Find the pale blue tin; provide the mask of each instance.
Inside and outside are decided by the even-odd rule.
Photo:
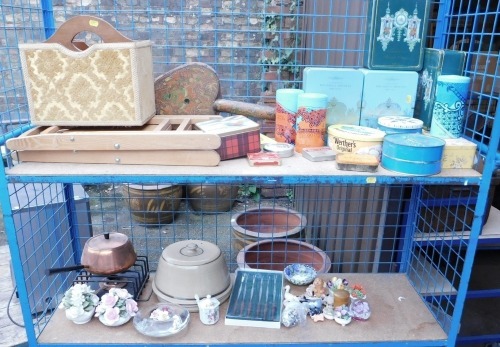
[[[415,118],[400,116],[385,116],[378,119],[378,129],[383,131],[387,134],[406,133],[422,133],[423,121]]]
[[[420,134],[401,134],[395,134],[385,135],[382,148],[382,153],[391,158],[411,161],[426,162],[430,162],[441,161],[445,144],[444,140],[436,137]]]

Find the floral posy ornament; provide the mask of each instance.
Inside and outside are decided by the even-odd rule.
[[[95,291],[85,284],[76,283],[66,291],[62,300],[59,306],[60,309],[65,309],[66,317],[74,322],[78,324],[83,324],[87,322],[92,318],[95,309],[99,302],[99,298],[95,293]]]
[[[351,298],[354,299],[366,299],[366,292],[363,286],[359,284],[354,284],[349,290]]]
[[[101,299],[98,306],[96,308],[95,316],[99,318],[102,323],[109,326],[116,326],[124,324],[134,316],[138,310],[137,303],[133,298],[133,296],[125,289],[115,288],[111,288],[108,293],[104,294]]]

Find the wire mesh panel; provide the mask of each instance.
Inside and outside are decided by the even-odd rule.
[[[476,176],[473,184],[456,177],[391,177],[393,184],[378,183],[376,175],[324,177],[301,176],[286,180],[267,172],[268,177],[212,176],[191,180],[170,174],[168,168],[161,172],[162,179],[146,177],[142,183],[137,176],[120,177],[112,170],[105,175],[74,178],[75,172],[64,172],[46,177],[20,175],[9,179],[9,170],[24,165],[6,157],[8,197],[1,202],[11,207],[14,229],[7,232],[16,240],[21,266],[13,270],[22,273],[26,298],[22,297],[37,336],[46,328],[64,292],[74,282],[94,278],[90,268],[48,274],[46,270],[82,264],[82,255],[90,237],[119,232],[131,240],[139,259],[131,268],[139,274],[126,282],[141,291],[144,287],[135,284],[137,278],[148,280],[148,271],[157,269],[165,248],[180,241],[200,240],[218,245],[231,273],[238,268],[282,269],[289,263],[305,263],[332,275],[369,273],[375,275],[401,273],[423,299],[441,327],[450,335],[457,332],[472,260],[482,223],[486,221],[485,206],[498,143],[498,126],[493,123],[498,101],[499,2],[485,0],[472,3],[465,1],[432,1],[426,46],[467,51],[466,74],[473,79],[466,115],[464,135],[477,144],[483,157],[476,168],[485,173],[482,184]],[[0,35],[2,145],[8,138],[18,136],[30,121],[18,49],[18,43],[44,41],[68,18],[82,14],[98,16],[108,21],[127,37],[136,40],[152,40],[154,75],[158,77],[185,63],[204,62],[214,69],[221,84],[219,98],[274,106],[276,89],[284,87],[302,88],[304,67],[362,67],[369,2],[363,0],[259,1],[153,1],[117,2],[90,0],[68,1],[2,1]],[[118,280],[98,278],[90,283],[99,291]],[[102,40],[94,34],[84,31],[75,38],[93,43]],[[274,124],[260,120],[262,129],[272,134]],[[448,342],[438,338],[433,345],[444,345]]]

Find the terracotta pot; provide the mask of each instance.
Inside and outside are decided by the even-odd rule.
[[[238,191],[239,189],[237,185],[204,184],[193,184],[191,185],[187,185],[187,197],[190,205],[193,210],[198,212],[209,213],[225,212],[230,211],[238,196]]]
[[[231,226],[233,230],[233,245],[236,250],[241,250],[242,248],[259,240],[268,239],[291,238],[300,238],[307,222],[306,218],[297,211],[290,209],[278,207],[266,207],[262,208],[253,208],[237,214],[233,215],[231,219]]]
[[[331,266],[331,260],[325,252],[311,244],[302,241],[287,239],[289,240],[281,240],[261,240],[251,244],[239,251],[237,258],[238,267],[243,268],[273,270],[282,271],[288,265],[294,263],[300,263],[310,265],[319,273],[325,273],[329,271]]]
[[[173,222],[175,215],[179,208],[183,195],[183,187],[179,185],[172,185],[168,184],[162,185],[130,185],[123,185],[124,194],[127,198],[133,219],[142,224],[168,224]]]

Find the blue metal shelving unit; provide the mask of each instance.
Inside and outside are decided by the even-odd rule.
[[[500,10],[498,1],[483,0],[473,4],[461,0],[433,1],[427,46],[467,51],[467,68],[465,72],[473,81],[464,136],[476,142],[485,161],[480,170],[447,170],[436,176],[414,177],[396,175],[381,169],[376,175],[358,174],[346,175],[321,163],[304,168],[299,166],[247,171],[244,159],[225,162],[216,168],[148,167],[109,165],[85,165],[18,163],[10,155],[0,177],[0,197],[16,281],[29,343],[34,346],[100,344],[95,341],[48,341],[47,336],[58,321],[57,304],[75,273],[70,273],[53,278],[42,275],[47,266],[78,263],[89,227],[96,233],[112,230],[127,233],[134,241],[137,252],[148,255],[153,270],[165,244],[197,236],[220,245],[230,269],[237,268],[235,235],[229,232],[231,211],[215,215],[194,214],[188,197],[183,198],[174,222],[168,225],[140,225],[130,213],[130,198],[122,190],[123,184],[197,184],[238,185],[242,193],[232,210],[243,211],[252,206],[287,206],[301,211],[308,219],[303,239],[321,248],[332,260],[332,274],[364,274],[383,281],[395,274],[402,275],[413,290],[416,304],[423,305],[442,332],[430,338],[406,337],[400,339],[389,337],[371,341],[355,335],[351,343],[357,345],[455,346],[459,342],[484,341],[483,337],[458,339],[461,318],[466,297],[477,294],[467,290],[476,251],[486,241],[481,238],[484,214],[488,209],[488,194],[497,165],[500,130],[498,103],[499,67],[492,62],[498,58]],[[43,42],[67,18],[80,14],[100,15],[132,39],[150,38],[154,43],[154,70],[156,75],[187,62],[202,61],[212,66],[219,75],[223,97],[248,102],[266,102],[274,88],[301,84],[300,71],[307,66],[361,66],[367,7],[366,0],[314,0],[277,3],[269,1],[156,2],[141,0],[131,3],[84,0],[73,2],[36,1],[3,1],[0,7],[0,62],[1,78],[0,89],[1,145],[31,128],[17,46],[19,42]],[[286,54],[289,60],[279,62],[277,67],[287,71],[293,66],[292,73],[275,81],[261,80],[266,67],[259,58],[269,48],[279,55]],[[50,237],[53,226],[46,224],[47,205],[55,206],[59,217],[50,219],[66,243],[58,243]],[[90,196],[88,208],[77,204],[73,186],[81,183]],[[439,195],[454,186],[473,187],[456,198]],[[11,189],[14,183],[29,191],[30,204],[18,206],[21,190]],[[259,189],[260,201],[240,198],[249,186]],[[281,39],[291,32],[301,38],[289,46]],[[279,24],[270,31],[264,18],[272,18]],[[120,345],[136,345],[146,343],[130,339]],[[267,48],[269,33],[277,36]],[[333,338],[328,343],[350,343]],[[21,212],[30,217],[20,221]],[[311,341],[285,341],[290,344]],[[325,6],[331,12],[325,16]]]

